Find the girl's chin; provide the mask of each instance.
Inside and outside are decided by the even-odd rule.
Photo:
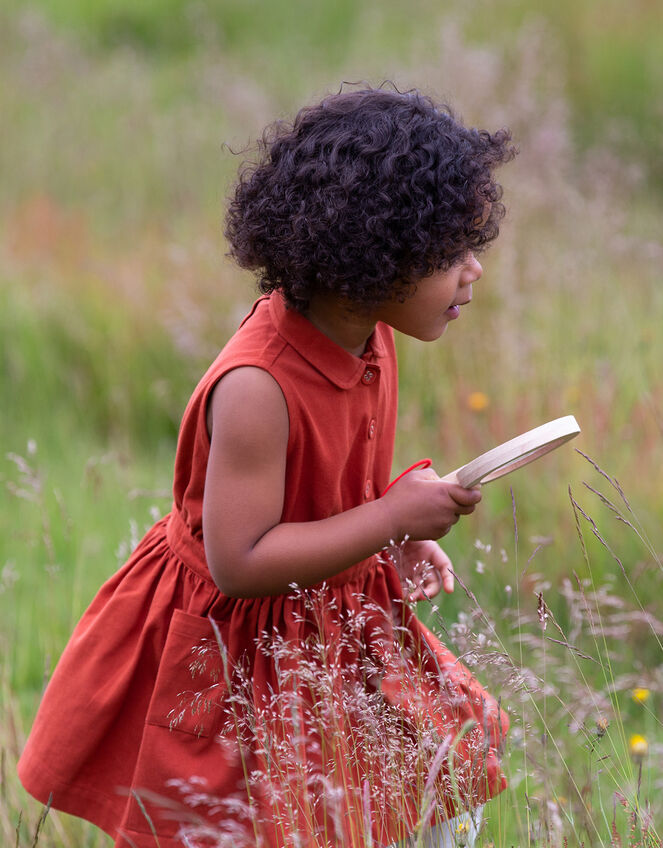
[[[418,340],[426,342],[431,342],[440,338],[446,331],[448,322],[445,321],[442,325],[420,333],[415,336]]]

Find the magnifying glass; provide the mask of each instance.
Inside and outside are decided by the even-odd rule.
[[[550,421],[516,437],[482,454],[466,464],[442,477],[443,481],[457,483],[467,488],[490,482],[532,462],[559,447],[579,434],[581,430],[574,416],[570,415]],[[387,487],[386,491],[407,473],[416,468],[425,468],[433,464],[429,458],[416,463],[400,475]]]

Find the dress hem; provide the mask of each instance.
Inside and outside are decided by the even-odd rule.
[[[121,793],[114,795],[99,792],[86,784],[58,778],[44,761],[32,758],[27,761],[22,757],[16,770],[24,790],[45,806],[50,803],[50,808],[66,814],[81,818],[99,828],[112,838],[116,838],[118,829],[116,824],[118,817],[117,806]],[[34,774],[40,774],[40,779],[35,781],[31,779]]]

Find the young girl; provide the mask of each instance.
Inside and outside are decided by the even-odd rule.
[[[460,316],[482,271],[476,255],[495,237],[504,211],[492,170],[512,156],[509,133],[465,129],[448,110],[416,92],[369,89],[342,92],[298,113],[293,125],[276,124],[264,138],[261,162],[242,171],[228,214],[227,236],[237,262],[258,272],[263,294],[198,385],[184,413],[175,461],[173,510],[146,534],[126,565],[103,586],[77,627],[50,681],[18,769],[25,788],[40,800],[94,822],[115,838],[117,846],[242,845],[388,846],[437,824],[439,841],[469,828],[459,817],[505,787],[497,759],[509,722],[494,700],[415,616],[408,601],[454,590],[451,563],[435,541],[480,502],[480,492],[440,481],[433,469],[414,469],[389,486],[396,421],[397,381],[393,329],[426,342],[435,340]]]

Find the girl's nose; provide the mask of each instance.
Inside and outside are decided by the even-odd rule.
[[[473,283],[482,277],[483,270],[481,265],[473,253],[470,253],[467,260],[465,277],[467,283]]]

